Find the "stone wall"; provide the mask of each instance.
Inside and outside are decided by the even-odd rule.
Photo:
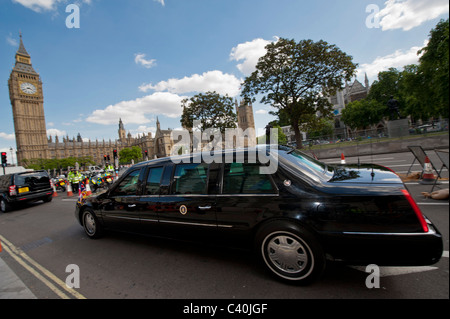
[[[423,137],[402,139],[385,141],[374,139],[372,143],[368,143],[351,146],[341,146],[337,143],[334,148],[328,145],[322,149],[305,149],[305,151],[312,152],[320,159],[340,158],[342,153],[347,157],[360,156],[375,154],[386,154],[393,153],[410,152],[407,146],[421,146],[424,150],[445,149],[449,149],[449,136],[448,134],[442,135]]]

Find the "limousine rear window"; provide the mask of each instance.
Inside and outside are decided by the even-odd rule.
[[[260,165],[258,164],[228,163],[230,164],[225,164],[224,170],[223,187],[223,194],[272,194],[276,192],[271,182],[269,175],[261,174],[259,172]]]
[[[197,164],[181,164],[176,166],[174,177],[174,181],[172,187],[172,194],[206,194],[207,188],[208,166],[209,165],[205,163]]]
[[[330,168],[325,164],[315,159],[300,151],[296,150],[292,150],[286,153],[288,154],[287,158],[291,161],[298,164],[305,165],[311,169],[317,172],[322,173],[332,172],[335,171],[331,168]]]
[[[164,169],[163,167],[158,167],[154,168],[150,168],[147,179],[146,188],[146,194],[149,195],[159,195],[160,191],[160,184]]]

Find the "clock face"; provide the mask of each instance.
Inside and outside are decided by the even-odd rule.
[[[36,87],[33,84],[29,83],[21,83],[20,86],[21,89],[24,93],[29,94],[35,94],[37,91]]]

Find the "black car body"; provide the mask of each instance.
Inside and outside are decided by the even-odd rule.
[[[45,202],[50,202],[53,197],[53,190],[48,173],[45,171],[35,171],[31,172],[27,172],[11,174],[0,176],[0,209],[3,213],[11,210],[19,204],[29,202],[42,200]]]
[[[328,166],[298,151],[280,146],[277,150],[265,148],[266,155],[277,158],[277,170],[272,174],[260,174],[261,167],[268,167],[249,156],[249,150],[223,152],[222,163],[199,163],[195,156],[158,159],[133,166],[105,193],[87,199],[77,205],[75,215],[89,237],[98,238],[104,229],[111,229],[161,235],[188,231],[194,236],[209,240],[210,236],[219,236],[228,240],[239,238],[239,242],[251,242],[269,270],[280,278],[295,282],[306,282],[315,278],[323,269],[327,259],[343,261],[352,264],[366,265],[370,264],[398,266],[429,265],[438,262],[443,252],[442,236],[429,220],[424,217],[399,177],[389,169],[378,165],[350,165]],[[232,154],[234,163],[226,163],[225,157]]]

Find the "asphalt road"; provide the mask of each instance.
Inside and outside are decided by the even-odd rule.
[[[440,262],[430,267],[381,267],[380,288],[367,289],[366,282],[369,274],[361,268],[330,264],[321,279],[311,285],[300,287],[279,282],[258,265],[251,254],[245,251],[222,247],[208,242],[190,242],[137,236],[128,234],[112,233],[99,240],[89,240],[74,218],[75,198],[60,194],[50,204],[34,203],[14,212],[0,215],[0,238],[3,248],[0,258],[38,299],[80,298],[97,299],[179,299],[183,305],[190,306],[191,300],[206,299],[234,300],[303,299],[449,299],[449,264],[448,260],[449,242],[449,202],[426,199],[420,193],[431,190],[431,186],[424,186],[414,181],[406,184],[426,216],[433,221],[443,235],[445,253]],[[413,161],[412,155],[407,153],[360,157],[360,161],[377,163],[390,167],[398,172],[406,172]],[[72,279],[79,269],[79,288],[73,290],[64,288],[66,280]],[[347,158],[347,163],[356,163],[358,158]],[[433,153],[431,159],[440,165]],[[415,166],[413,171],[421,171],[420,166]],[[440,186],[448,189],[448,181]],[[340,162],[340,158],[327,162]],[[448,178],[448,170],[442,174]]]

